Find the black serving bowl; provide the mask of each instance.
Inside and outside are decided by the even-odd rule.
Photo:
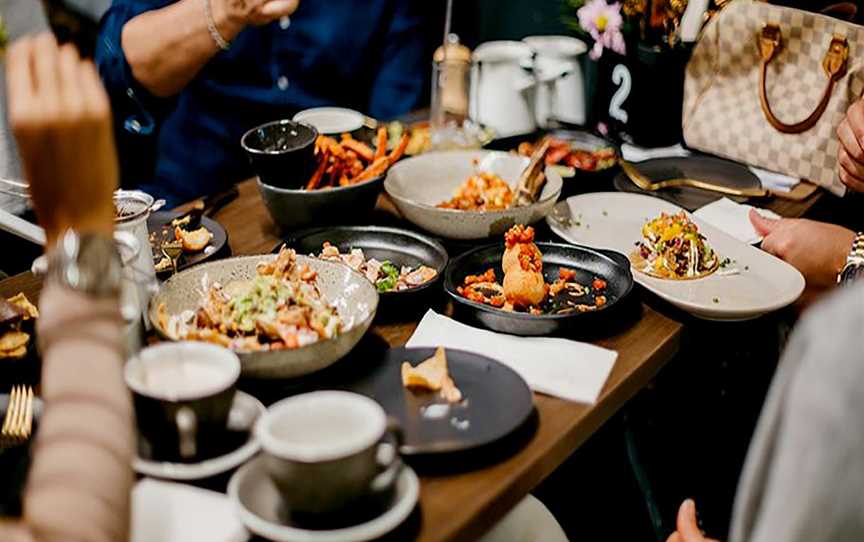
[[[314,154],[316,140],[318,133],[314,127],[289,120],[278,120],[261,125],[250,130],[243,135],[240,142],[256,174],[267,185],[284,188],[302,188],[312,175],[316,166]]]
[[[546,282],[552,283],[558,276],[559,268],[575,269],[577,283],[590,284],[595,277],[607,281],[607,304],[593,311],[560,315],[533,315],[526,313],[507,311],[469,300],[458,293],[457,289],[463,282],[465,276],[480,274],[493,267],[500,282],[504,276],[501,266],[504,249],[503,242],[472,249],[452,260],[445,271],[444,288],[454,302],[454,310],[460,318],[470,320],[495,331],[522,336],[560,335],[564,336],[601,328],[617,315],[633,288],[633,279],[628,258],[616,252],[555,243],[536,243],[543,256],[543,272]]]
[[[515,151],[521,142],[537,142],[545,135],[570,142],[571,148],[592,151],[596,151],[603,148],[613,148],[619,158],[621,153],[619,146],[611,141],[589,131],[564,129],[556,129],[548,131],[538,131],[531,134],[524,134],[495,139],[483,147],[492,150]],[[588,171],[575,168],[575,174],[571,177],[562,177],[563,181],[560,199],[565,199],[571,196],[590,192],[615,191],[613,182],[621,167],[617,163],[603,170]]]
[[[449,259],[447,251],[439,242],[425,235],[397,228],[376,226],[336,226],[307,229],[287,236],[283,242],[273,248],[276,253],[283,243],[303,255],[320,255],[324,242],[328,242],[345,254],[354,248],[362,249],[366,258],[374,258],[380,261],[388,260],[397,266],[417,267],[423,265],[433,268],[438,273],[434,279],[417,287],[405,290],[379,293],[378,321],[392,321],[420,316],[440,295],[440,284]]]
[[[259,177],[258,182],[259,191],[272,218],[284,231],[288,232],[313,225],[354,224],[360,223],[369,217],[374,209],[383,184],[384,177],[380,176],[357,184],[341,187],[331,187],[314,190],[280,188],[266,183]]]

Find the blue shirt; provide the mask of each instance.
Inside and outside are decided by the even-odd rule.
[[[317,106],[336,105],[352,108],[382,119],[397,117],[419,106],[430,67],[422,31],[423,18],[419,0],[303,0],[294,15],[261,27],[248,27],[235,38],[229,50],[218,53],[183,91],[171,98],[155,98],[135,80],[121,46],[121,32],[125,23],[141,13],[171,4],[173,0],[115,0],[103,19],[94,59],[112,100],[124,186],[137,186],[174,204],[226,189],[231,184],[253,175],[238,140],[247,129],[271,120],[291,117],[299,110]]]

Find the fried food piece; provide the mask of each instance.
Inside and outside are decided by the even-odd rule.
[[[523,225],[519,224],[512,227],[505,235],[505,251],[502,260],[502,268],[505,274],[519,263],[520,254],[524,252],[529,253],[529,258],[535,257],[542,262],[542,255],[534,243],[535,233],[533,227]],[[531,248],[526,251],[523,245],[530,245]]]
[[[0,337],[0,352],[7,352],[16,351],[22,348],[25,348],[30,339],[30,335],[22,331],[13,330],[7,332]]]
[[[505,275],[503,283],[503,289],[507,300],[515,306],[522,307],[527,307],[537,305],[541,303],[545,297],[547,292],[547,286],[541,272],[526,270],[520,267],[512,270]]]
[[[388,140],[386,127],[382,126],[377,129],[376,146],[374,156],[370,161],[377,160],[384,157],[387,153],[387,144]]]
[[[12,325],[23,319],[25,314],[21,308],[0,296],[0,325]]]
[[[4,351],[0,350],[0,359],[20,359],[26,356],[27,352],[27,346],[23,346],[15,350],[9,351]]]
[[[365,143],[355,140],[349,136],[346,138],[344,134],[341,143],[342,146],[356,153],[356,155],[368,162],[374,161],[376,157],[376,152],[370,146]]]
[[[186,231],[178,226],[174,228],[175,238],[181,241],[184,252],[196,253],[201,251],[209,244],[213,237],[213,234],[203,226],[193,231]]]
[[[432,357],[425,360],[413,368],[409,362],[403,362],[401,369],[402,382],[404,387],[409,388],[423,389],[433,391],[439,391],[443,399],[452,403],[460,401],[462,397],[461,391],[456,386],[449,374],[445,349],[439,346]]]
[[[27,297],[22,292],[8,299],[8,302],[25,311],[24,320],[31,319],[38,319],[39,315],[39,311],[35,305],[31,303]]]
[[[463,184],[459,186],[450,200],[439,203],[437,208],[452,209],[466,211],[488,211],[501,210],[509,208],[514,198],[513,190],[505,181],[495,174],[484,172],[480,172],[468,178]]]

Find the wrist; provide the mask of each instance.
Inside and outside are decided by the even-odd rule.
[[[204,0],[210,3],[210,10],[216,29],[225,41],[230,42],[246,27],[246,21],[238,15],[233,13],[227,8],[225,0]]]

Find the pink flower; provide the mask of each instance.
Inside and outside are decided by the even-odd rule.
[[[589,0],[577,13],[580,25],[594,39],[594,44],[590,53],[590,57],[595,60],[600,58],[605,47],[623,55],[627,52],[623,35],[621,31],[623,22],[620,9],[622,5],[617,2],[609,5],[605,0]]]

